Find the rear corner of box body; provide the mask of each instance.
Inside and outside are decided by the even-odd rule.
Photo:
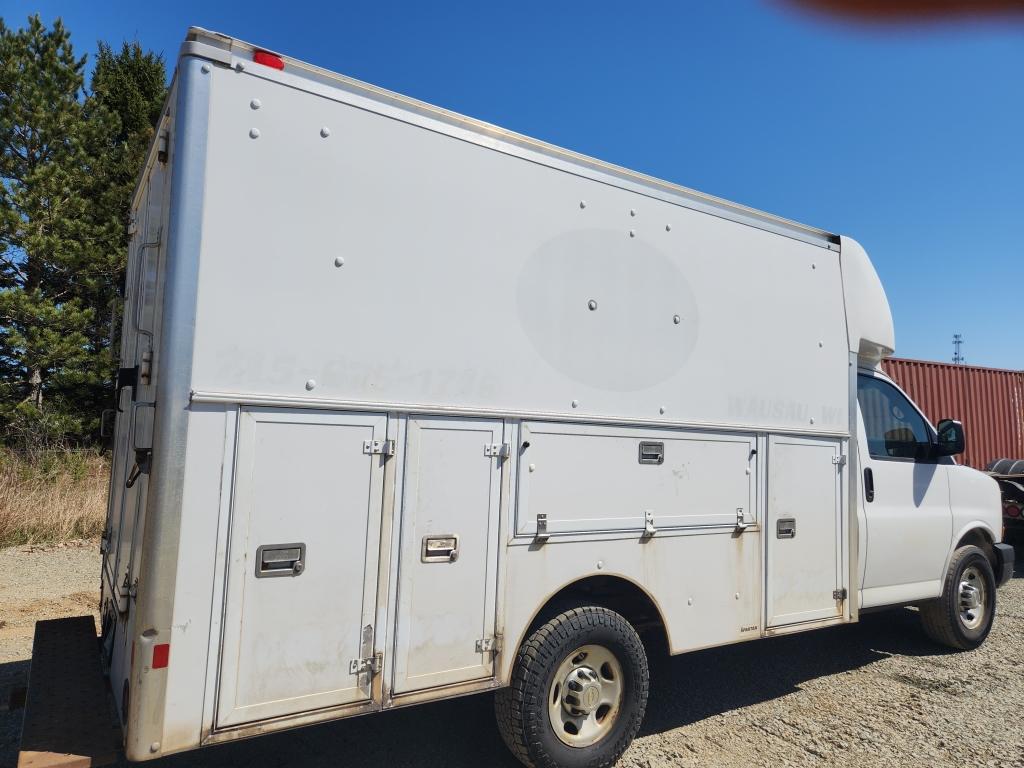
[[[165,706],[179,676],[188,676],[190,667],[205,669],[206,640],[196,626],[189,635],[183,631],[189,625],[173,626],[181,554],[195,553],[190,544],[180,539],[188,432],[198,270],[202,233],[207,160],[206,153],[213,65],[194,56],[181,57],[175,77],[174,127],[169,158],[172,165],[170,216],[168,224],[163,328],[160,346],[162,371],[155,419],[148,512],[142,544],[135,637],[138,649],[131,680],[129,719],[126,730],[126,752],[131,760],[150,759],[172,751],[199,746],[203,692],[201,684],[194,692],[194,706],[187,708]],[[168,667],[152,670],[146,651],[164,642],[172,646]]]

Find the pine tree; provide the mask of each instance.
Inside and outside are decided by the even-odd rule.
[[[75,58],[68,31],[58,19],[50,30],[34,15],[25,29],[10,31],[0,19],[0,428],[34,420],[78,440],[96,437],[100,411],[111,403],[113,373],[117,363],[111,341],[119,333],[127,243],[127,225],[132,192],[166,94],[164,62],[160,56],[144,51],[138,43],[124,44],[118,53],[101,42],[88,96],[83,91],[84,58]]]
[[[55,374],[72,378],[85,376],[90,360],[87,331],[94,311],[80,299],[80,282],[96,238],[86,215],[88,201],[79,193],[86,186],[88,167],[83,146],[84,120],[81,97],[85,58],[75,58],[68,33],[59,20],[49,29],[34,15],[23,30],[11,31],[0,21],[0,400],[8,416],[19,406],[40,411],[47,407],[48,380]]]
[[[124,43],[117,53],[108,44],[100,43],[91,82],[91,92],[84,104],[87,127],[85,143],[90,160],[89,187],[84,193],[90,202],[88,213],[98,246],[90,258],[89,276],[82,281],[80,299],[92,312],[87,334],[92,361],[87,380],[69,382],[76,406],[91,429],[96,429],[96,415],[110,404],[113,385],[112,376],[117,364],[128,240],[127,229],[134,187],[159,118],[166,94],[166,77],[163,59],[158,55],[144,51],[138,42]]]

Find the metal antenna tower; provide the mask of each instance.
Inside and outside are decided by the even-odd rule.
[[[963,340],[962,334],[956,332],[953,336],[954,355],[952,359],[953,364],[962,365],[965,363],[965,359],[961,351]]]

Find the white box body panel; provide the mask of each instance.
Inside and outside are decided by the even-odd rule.
[[[838,253],[653,199],[272,81],[257,66],[238,72],[217,67],[211,74],[216,109],[212,111],[197,326],[208,330],[195,340],[193,386],[200,393],[238,393],[436,408],[728,425],[845,433],[848,429],[846,331]]]

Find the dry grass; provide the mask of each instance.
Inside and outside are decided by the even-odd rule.
[[[83,538],[93,538],[101,535],[105,522],[109,467],[109,459],[95,452],[51,451],[29,458],[0,448],[0,547],[31,543],[47,543]]]

